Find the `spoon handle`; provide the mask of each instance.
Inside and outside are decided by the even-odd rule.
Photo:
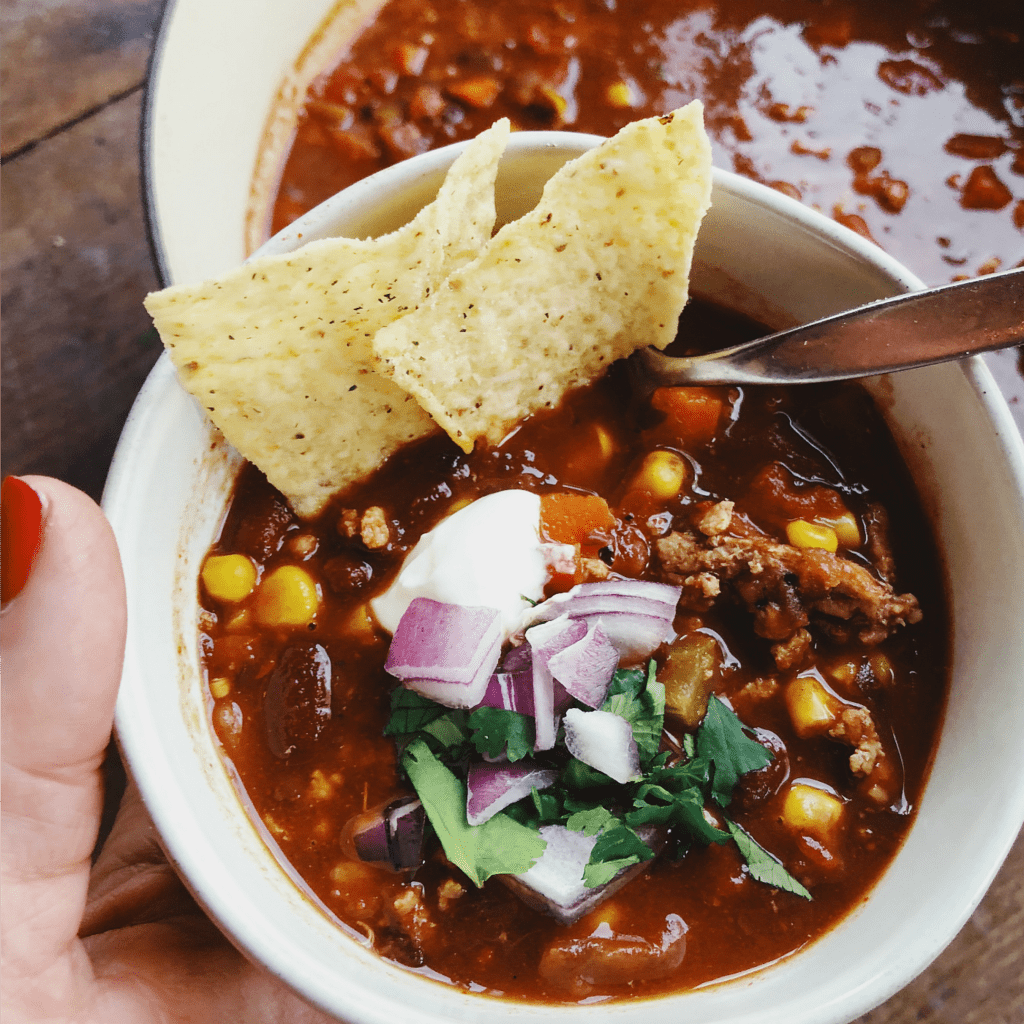
[[[966,357],[970,355],[1024,343],[1024,268],[896,296],[733,347],[693,357],[672,357],[650,348],[641,351],[642,366],[637,369],[650,383],[665,384],[703,383],[707,384],[800,383],[829,381],[870,375]]]

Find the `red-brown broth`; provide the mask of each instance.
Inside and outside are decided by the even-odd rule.
[[[957,0],[831,0],[647,0],[640,4],[598,0],[390,0],[311,88],[280,181],[268,228],[276,232],[311,207],[360,178],[409,155],[476,134],[502,115],[522,129],[561,128],[608,135],[636,118],[662,113],[696,98],[703,99],[716,162],[796,197],[877,242],[930,284],[1021,264],[1024,255],[1024,7],[1013,0],[965,4]]]
[[[827,930],[863,900],[904,839],[924,785],[944,706],[948,667],[948,618],[938,557],[908,474],[872,401],[858,384],[732,391],[733,419],[709,445],[684,445],[631,397],[625,375],[615,372],[596,385],[571,395],[562,408],[533,418],[503,445],[465,455],[440,434],[400,452],[313,524],[301,524],[258,472],[248,465],[241,474],[216,552],[246,552],[266,571],[283,562],[299,562],[320,582],[325,599],[313,626],[302,632],[229,627],[233,611],[203,595],[202,657],[210,680],[229,680],[230,692],[210,701],[213,725],[269,840],[329,913],[387,958],[469,989],[530,1000],[565,1001],[595,995],[618,997],[682,989],[755,968],[791,953]],[[785,674],[775,668],[766,642],[753,634],[748,613],[725,602],[699,617],[702,627],[718,633],[731,658],[715,684],[750,727],[771,731],[787,747],[789,779],[809,778],[831,786],[847,800],[848,819],[831,861],[778,823],[781,792],[755,807],[738,791],[736,819],[813,891],[812,903],[750,879],[733,846],[692,850],[676,863],[664,857],[598,911],[617,933],[657,939],[670,912],[688,924],[686,956],[672,976],[632,983],[573,989],[537,976],[541,953],[566,930],[552,919],[527,908],[496,879],[477,891],[435,851],[412,879],[432,930],[395,916],[394,900],[408,891],[410,879],[346,860],[338,837],[353,814],[409,791],[398,775],[393,741],[382,736],[392,682],[382,670],[387,640],[380,632],[353,634],[349,616],[390,579],[415,541],[460,499],[514,486],[544,493],[570,488],[601,492],[615,510],[640,459],[653,445],[682,449],[697,471],[689,486],[666,506],[680,525],[712,497],[734,497],[761,527],[777,534],[778,509],[752,498],[751,481],[768,462],[786,466],[795,501],[819,501],[803,482],[826,485],[860,516],[871,499],[888,508],[900,589],[920,597],[924,621],[897,632],[875,650],[816,639],[812,660],[823,667],[853,658],[861,666],[860,681],[842,695],[868,706],[877,719],[898,780],[885,807],[873,806],[848,771],[849,748],[826,739],[798,740],[781,700],[753,701],[739,693],[753,678]],[[284,651],[298,644],[320,644],[333,662],[332,717],[321,735],[282,759],[267,744],[267,683]],[[691,302],[682,320],[685,337],[731,342],[751,335],[751,325],[718,309]],[[388,548],[371,552],[336,528],[340,508],[363,508],[383,506],[392,532]],[[593,422],[602,422],[616,440],[616,455],[603,467],[578,457]],[[866,658],[883,652],[896,672],[893,685],[866,684]],[[315,536],[317,549],[301,559],[293,553],[295,538]],[[570,934],[589,935],[596,917],[572,925]],[[626,543],[615,568],[625,568],[635,553]],[[683,633],[696,627],[693,616],[681,615],[676,625]],[[444,895],[454,880],[465,890],[449,902]]]

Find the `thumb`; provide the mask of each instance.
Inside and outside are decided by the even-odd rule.
[[[114,535],[97,504],[69,485],[43,477],[5,479],[2,489],[3,604],[0,621],[4,682],[2,690],[2,854],[5,889],[1,912],[5,970],[25,980],[34,979],[54,993],[74,983],[70,951],[80,922],[102,801],[100,766],[109,738],[123,655],[126,620],[124,585]]]

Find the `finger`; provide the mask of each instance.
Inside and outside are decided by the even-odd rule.
[[[90,498],[66,484],[43,477],[26,477],[23,481],[38,495],[42,511],[42,538],[29,575],[19,594],[5,604],[0,621],[4,655],[4,760],[30,772],[59,777],[100,759],[109,737],[124,648],[126,614],[124,585],[116,543],[103,513]]]
[[[86,907],[79,933],[81,937],[188,914],[199,914],[199,910],[176,873],[167,861],[159,844],[157,833],[134,783],[129,781],[114,824],[91,873]]]
[[[94,935],[84,941],[94,965],[99,990],[93,1009],[93,1020],[130,1020],[134,1024],[200,1024],[331,1024],[337,1020],[306,1002],[274,976],[246,960],[206,918],[187,916]]]
[[[20,588],[4,585],[6,601],[0,614],[0,642],[3,648],[2,731],[2,849],[4,892],[1,913],[5,976],[19,978],[58,999],[69,998],[85,965],[69,953],[80,920],[102,802],[100,767],[110,732],[123,655],[126,617],[124,587],[115,539],[99,507],[85,495],[67,485],[42,477],[27,477],[22,481],[6,481],[3,490],[3,558],[14,550],[26,574]]]
[[[195,904],[159,849],[155,830],[134,784],[129,783],[112,831],[93,870],[87,907],[81,931],[98,983],[91,1019],[102,1021],[128,1019],[137,1024],[149,1021],[230,1024],[243,1020],[252,1024],[326,1024],[333,1019],[310,1006],[271,974],[246,960],[218,931]]]

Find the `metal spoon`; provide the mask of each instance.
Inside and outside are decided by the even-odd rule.
[[[649,347],[635,353],[631,369],[649,386],[689,384],[783,384],[821,382],[871,375],[952,360],[987,351],[1024,344],[1024,268],[900,295],[735,346],[691,357],[673,357]]]

